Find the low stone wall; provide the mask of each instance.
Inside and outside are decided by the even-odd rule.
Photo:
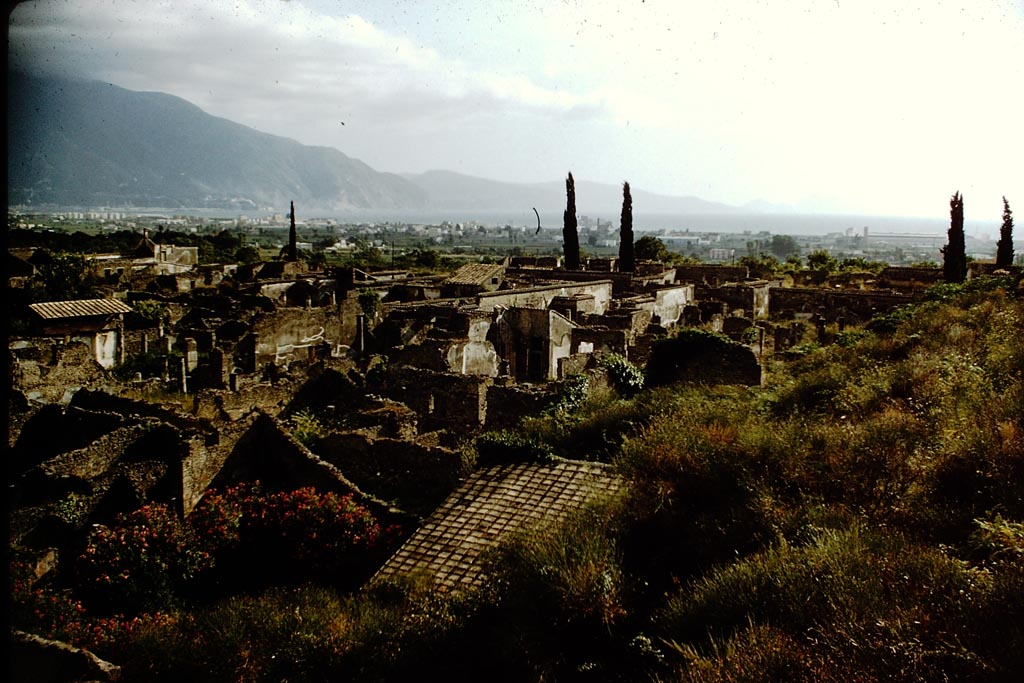
[[[503,385],[496,384],[488,387],[487,400],[489,407],[485,427],[490,430],[511,428],[516,426],[524,417],[539,415],[556,401],[556,395],[553,385],[519,385],[515,384]]]
[[[736,282],[746,279],[749,275],[748,268],[741,266],[715,265],[689,265],[676,267],[676,281],[715,286],[729,282]]]
[[[829,322],[836,322],[840,318],[844,318],[847,322],[868,320],[875,315],[887,312],[899,306],[915,301],[916,297],[909,294],[888,293],[871,291],[833,291],[810,288],[772,288],[769,309],[772,316],[791,316],[797,313],[809,313],[823,314]]]
[[[754,351],[747,346],[710,334],[697,331],[688,335],[658,341],[652,348],[647,367],[647,383],[653,386],[670,384],[674,382],[708,385],[736,385],[759,386],[763,379],[762,368]]]
[[[12,370],[13,388],[23,391],[29,398],[46,402],[58,402],[62,400],[67,390],[100,385],[105,379],[107,374],[96,361],[92,350],[86,342],[74,340],[66,344],[53,339],[36,338],[11,342]]]
[[[406,513],[365,492],[345,477],[338,468],[322,459],[293,438],[275,419],[264,413],[257,411],[251,424],[230,453],[212,483],[215,487],[223,487],[238,482],[259,480],[267,489],[286,491],[306,487],[313,487],[320,491],[354,495],[356,500],[386,520],[409,521]]]
[[[458,484],[459,480],[469,469],[463,461],[459,452],[440,447],[423,446],[413,441],[385,438],[373,438],[360,432],[333,433],[319,440],[315,447],[316,453],[341,471],[343,475],[363,490],[385,500],[393,500],[404,510],[424,516],[430,513]]]
[[[405,403],[417,413],[425,430],[441,428],[458,429],[476,429],[485,423],[487,411],[487,390],[492,381],[489,377],[458,375],[434,372],[413,367],[388,365],[383,395]]]

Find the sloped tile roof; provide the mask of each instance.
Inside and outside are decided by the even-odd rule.
[[[493,277],[500,277],[504,271],[504,267],[499,264],[468,264],[461,267],[446,280],[444,284],[459,285],[479,285],[488,284]]]
[[[479,560],[484,551],[495,546],[508,535],[541,522],[554,523],[562,521],[596,495],[617,492],[624,483],[606,464],[561,460],[550,464],[517,464],[488,467],[477,471],[435,511],[378,572],[374,580],[410,573],[422,573],[430,578],[435,587],[444,591],[481,585],[484,578]]]
[[[119,300],[111,299],[85,299],[77,300],[37,303],[29,305],[30,309],[44,319],[53,319],[101,316],[124,313],[130,313],[133,309]]]

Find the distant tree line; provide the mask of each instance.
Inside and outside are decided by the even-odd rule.
[[[51,253],[86,254],[111,253],[126,254],[132,252],[140,243],[144,236],[138,232],[127,229],[109,233],[91,234],[80,231],[73,232],[14,229],[9,232],[8,243],[10,248],[26,248],[31,247],[45,249]],[[246,246],[244,234],[225,230],[212,234],[197,234],[168,230],[159,230],[147,234],[154,243],[199,247],[199,263],[231,263],[246,260],[253,257],[252,251],[246,252],[239,258],[238,251]]]

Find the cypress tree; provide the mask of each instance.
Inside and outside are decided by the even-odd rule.
[[[298,260],[297,243],[297,233],[296,228],[294,203],[293,200],[290,204],[290,222],[289,243],[285,260],[293,262]]]
[[[634,259],[634,248],[632,222],[632,202],[629,183],[623,182],[623,202],[620,223],[619,270],[625,272],[633,272],[635,268]]]
[[[1004,195],[1003,200],[1004,208],[1002,225],[1000,231],[1000,238],[997,245],[996,263],[997,267],[1007,267],[1012,265],[1014,257],[1012,232],[1013,230],[1013,222],[1012,213],[1007,200]]]
[[[951,224],[948,233],[947,243],[942,249],[943,256],[944,278],[947,283],[959,283],[965,280],[967,271],[965,245],[965,239],[963,225],[963,198],[957,191],[950,201]]]
[[[565,258],[565,267],[569,270],[578,270],[580,266],[579,241],[577,227],[574,180],[570,171],[566,181],[567,207],[563,215],[563,238]]]

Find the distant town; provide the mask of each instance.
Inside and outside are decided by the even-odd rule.
[[[561,227],[537,229],[537,225],[500,223],[474,220],[423,223],[402,221],[348,222],[337,218],[297,217],[297,222],[302,238],[297,248],[310,252],[322,252],[329,262],[367,246],[379,252],[384,262],[427,248],[460,260],[475,256],[498,258],[510,255],[558,255],[562,247]],[[896,265],[907,265],[940,262],[945,233],[927,231],[871,230],[867,225],[817,234],[773,228],[754,230],[706,231],[684,228],[645,228],[641,220],[636,230],[658,238],[672,254],[709,263],[734,263],[738,258],[773,255],[783,260],[789,256],[805,256],[815,250],[826,250],[837,259],[858,258]],[[288,212],[215,217],[182,214],[132,213],[124,210],[56,211],[43,213],[14,208],[8,211],[8,228],[96,232],[176,230],[194,234],[229,231],[244,235],[247,243],[265,250],[267,256],[282,248],[287,240]],[[618,225],[611,221],[580,214],[578,221],[581,247],[587,256],[606,257],[617,255],[619,242]],[[981,261],[995,258],[997,234],[978,235],[966,234],[966,250],[969,257]],[[786,220],[766,214],[760,221],[767,225],[786,224]],[[700,222],[682,217],[678,223]],[[1024,251],[1024,242],[1016,252]]]

